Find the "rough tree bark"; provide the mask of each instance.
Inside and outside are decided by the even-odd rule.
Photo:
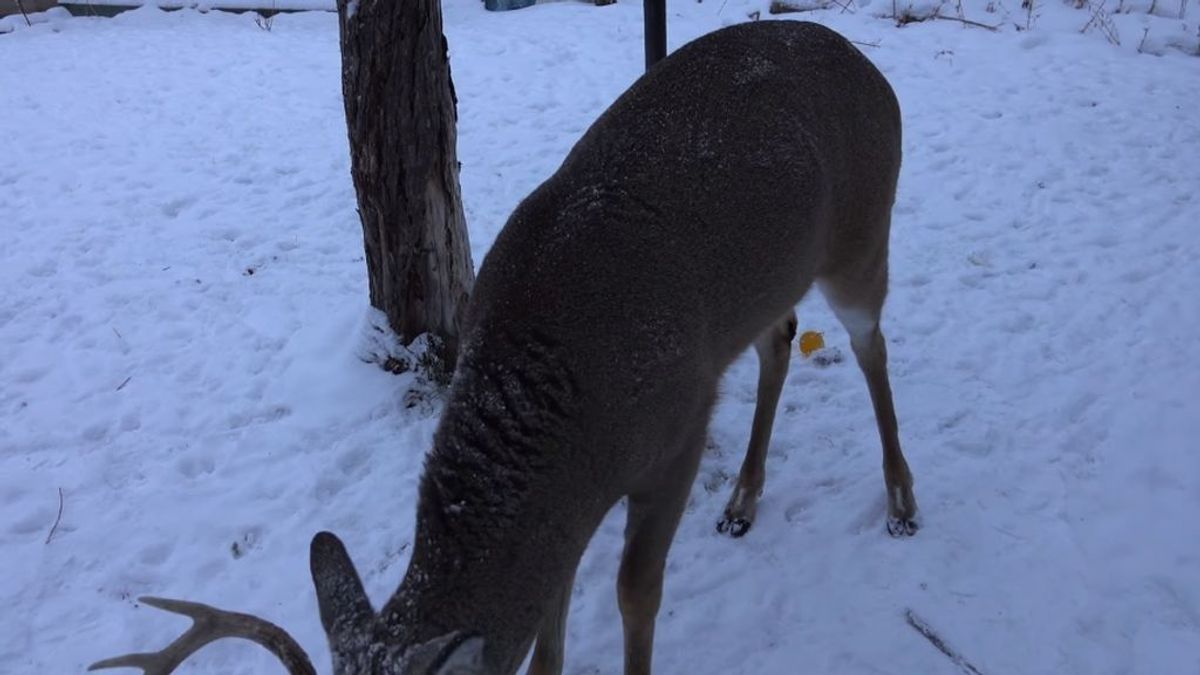
[[[386,314],[391,328],[406,346],[424,332],[433,335],[446,371],[453,368],[456,355],[459,318],[475,278],[461,201],[456,144],[456,100],[451,78],[439,0],[338,0],[344,101],[350,145],[352,173],[364,236],[371,304]]]

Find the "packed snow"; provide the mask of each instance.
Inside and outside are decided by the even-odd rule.
[[[735,541],[714,530],[738,468],[752,417],[757,365],[749,353],[728,372],[703,466],[671,555],[654,656],[658,673],[916,674],[1015,673],[1196,675],[1200,667],[1200,173],[1196,4],[1102,13],[1121,36],[1115,45],[1090,9],[1039,1],[1036,16],[1004,3],[944,5],[940,14],[1000,27],[995,32],[947,18],[895,26],[889,2],[788,15],[823,22],[855,40],[895,86],[905,114],[905,156],[892,236],[892,291],[884,316],[903,443],[915,476],[923,528],[910,540],[886,536],[880,450],[865,386],[835,318],[815,292],[799,306],[801,329],[825,333],[826,359],[794,355],[769,456],[767,487],[754,530]],[[73,673],[106,656],[165,647],[188,623],[137,603],[140,594],[185,598],[261,615],[290,629],[325,673],[330,663],[308,575],[308,541],[320,529],[344,538],[377,605],[398,586],[410,548],[418,473],[439,413],[437,401],[412,403],[409,376],[393,376],[356,358],[370,312],[344,125],[336,19],[331,13],[280,15],[267,27],[247,15],[145,8],[110,19],[67,18],[62,12],[4,19],[0,50],[0,673]],[[486,13],[478,0],[445,0],[444,13],[459,106],[459,158],[473,257],[480,261],[515,203],[552,172],[584,129],[643,69],[641,3],[552,2],[509,13]],[[574,583],[565,672],[575,675],[620,672],[622,632],[613,588],[624,526],[619,505],[596,534]],[[766,0],[671,1],[670,46],[766,10]],[[224,641],[203,649],[180,673],[282,673],[274,658],[250,643]],[[916,628],[929,629],[964,660],[951,660]]]

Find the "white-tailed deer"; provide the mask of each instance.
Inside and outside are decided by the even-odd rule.
[[[899,444],[879,320],[886,292],[889,222],[901,157],[901,118],[895,95],[879,71],[842,36],[812,23],[761,21],[721,29],[679,49],[636,82],[589,129],[556,172],[518,206],[483,262],[468,310],[455,377],[421,480],[412,558],[402,584],[379,613],[373,609],[342,543],[329,532],[316,535],[311,548],[312,575],[336,675],[512,674],[533,646],[531,674],[560,673],[569,599],[577,563],[603,517],[623,496],[628,498],[626,541],[617,591],[624,625],[626,675],[648,674],[666,557],[696,473],[722,372],[746,347],[755,346],[762,364],[748,454],[718,530],[740,537],[751,526],[764,480],[766,451],[795,329],[794,307],[816,281],[846,328],[871,395],[882,443],[889,532],[909,536],[916,528],[911,476]],[[150,604],[194,617],[197,625],[162,652],[109,659],[92,668],[128,666],[165,674],[210,640],[232,636],[255,640],[277,654],[294,674],[315,672],[306,655],[283,630],[260,619],[191,603],[153,599]]]

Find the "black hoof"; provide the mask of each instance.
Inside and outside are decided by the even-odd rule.
[[[889,517],[887,520],[887,531],[893,537],[905,537],[912,536],[918,531],[919,527],[915,520],[910,518],[901,518]]]
[[[734,538],[739,538],[746,534],[751,527],[752,522],[743,518],[723,518],[717,524],[717,531],[722,534],[727,534]]]

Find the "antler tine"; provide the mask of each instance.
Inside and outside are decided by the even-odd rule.
[[[226,611],[200,603],[154,597],[140,597],[140,601],[153,607],[192,618],[193,624],[186,632],[161,651],[150,653],[133,653],[99,661],[89,666],[88,671],[116,668],[139,668],[147,675],[169,675],[186,659],[211,642],[225,638],[238,638],[251,641],[267,649],[281,661],[290,675],[317,675],[310,659],[297,642],[283,628],[256,616]]]

